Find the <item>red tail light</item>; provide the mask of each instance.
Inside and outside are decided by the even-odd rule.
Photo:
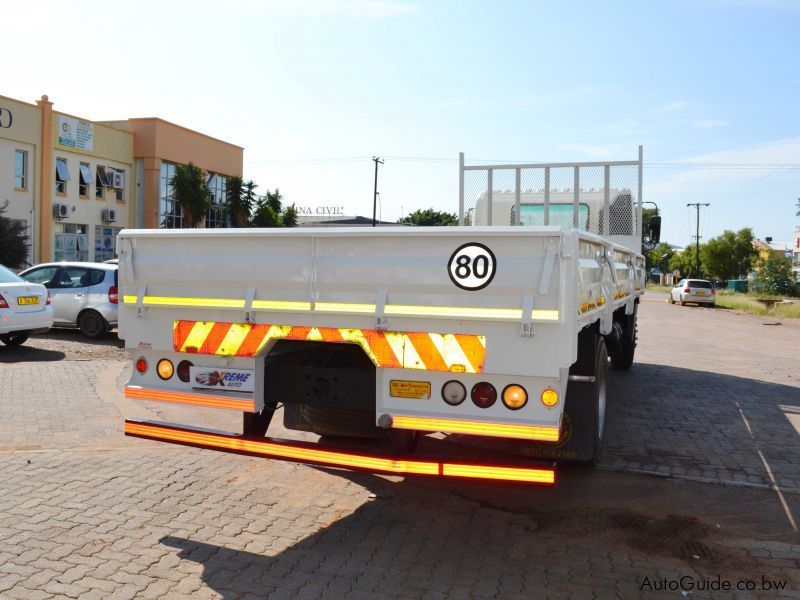
[[[50,305],[51,303],[51,296],[49,290],[47,290],[47,296],[46,305]]]
[[[712,287],[712,295],[716,295],[716,289],[713,289]]]
[[[684,289],[685,294],[686,293],[690,293],[691,291],[691,289],[687,287],[687,288]]]
[[[135,363],[136,370],[140,373],[142,374],[146,373],[148,366],[146,359],[142,357],[140,357]]]
[[[190,378],[190,368],[194,364],[187,360],[184,360],[178,363],[177,370],[177,374],[180,380],[184,382],[189,382]]]
[[[0,308],[9,308],[9,306],[8,304],[2,295],[0,295]]]
[[[108,298],[109,302],[114,304],[118,304],[118,290],[117,286],[111,286],[109,289],[108,294]]]
[[[475,405],[481,408],[487,408],[493,405],[497,398],[497,392],[495,388],[491,383],[485,382],[479,382],[473,386],[471,393],[471,397]]]

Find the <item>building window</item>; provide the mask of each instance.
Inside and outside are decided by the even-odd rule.
[[[58,158],[56,160],[55,187],[55,192],[59,194],[66,194],[67,188],[67,183],[70,178],[66,159]]]
[[[101,262],[116,258],[116,245],[117,235],[122,228],[115,227],[95,226],[95,254],[94,258],[95,262]]]
[[[62,226],[62,233],[55,233],[54,262],[67,261],[88,261],[89,248],[87,230],[87,225],[81,224],[64,223]]]
[[[210,172],[207,176],[207,184],[211,192],[211,204],[206,219],[205,226],[208,228],[220,228],[228,226],[226,206],[227,202],[226,196],[227,186],[227,178]]]
[[[79,194],[81,198],[88,198],[90,186],[93,178],[92,177],[89,164],[85,163],[80,163],[79,176]]]
[[[96,198],[100,199],[104,199],[104,195],[105,189],[109,184],[108,179],[106,172],[105,167],[98,165],[96,168],[95,185],[96,187],[95,192]]]
[[[14,186],[16,189],[25,190],[27,189],[27,151],[15,150],[15,157],[14,180]]]
[[[170,163],[162,162],[160,176],[159,211],[159,227],[164,228],[183,228],[183,218],[180,205],[174,200],[174,193],[171,182],[175,174],[176,165]]]

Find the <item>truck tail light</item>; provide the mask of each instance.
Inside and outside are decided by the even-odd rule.
[[[9,308],[9,306],[7,302],[1,294],[0,296],[0,308]]]
[[[541,401],[545,406],[549,407],[553,407],[558,403],[559,399],[558,393],[554,390],[548,388],[543,391],[541,395]]]
[[[472,387],[471,394],[471,398],[475,405],[481,408],[489,408],[496,402],[497,396],[497,392],[494,386],[488,382],[479,382]]]
[[[110,303],[114,304],[118,304],[118,290],[117,286],[112,286],[109,288],[108,295],[108,299]]]
[[[184,382],[190,382],[190,368],[194,364],[187,360],[182,360],[177,367],[177,374],[179,379]]]
[[[157,366],[157,373],[159,377],[163,380],[168,380],[173,376],[174,372],[174,368],[172,363],[169,359],[163,358],[158,361]]]
[[[527,403],[528,395],[526,391],[522,386],[515,384],[510,384],[503,389],[502,396],[503,405],[512,410],[517,410],[523,407]]]
[[[140,358],[136,360],[135,366],[137,371],[141,374],[142,374],[146,373],[148,366],[146,359],[142,357],[140,357]]]
[[[460,405],[466,399],[466,389],[463,384],[454,380],[452,380],[445,383],[442,388],[441,393],[442,397],[446,403],[452,406]]]

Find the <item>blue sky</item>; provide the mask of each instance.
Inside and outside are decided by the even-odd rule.
[[[635,159],[638,144],[645,145],[645,199],[657,202],[663,211],[665,239],[682,246],[692,240],[694,217],[686,202],[711,202],[702,215],[702,237],[750,225],[758,236],[788,240],[799,222],[793,209],[800,192],[800,168],[774,168],[778,165],[800,165],[800,2],[794,0],[631,2],[405,2],[397,0],[172,1],[141,0],[135,3],[81,2],[82,10],[63,2],[30,1],[11,8],[0,43],[4,58],[1,94],[31,101],[46,92],[60,109],[98,120],[134,116],[158,116],[245,146],[245,176],[255,179],[261,189],[279,187],[288,201],[306,206],[339,205],[349,214],[372,214],[373,154],[387,157],[380,176],[382,217],[392,220],[419,207],[457,211],[457,155],[486,160],[543,161]],[[34,23],[44,23],[46,39],[34,40]],[[98,77],[113,68],[118,77]]]

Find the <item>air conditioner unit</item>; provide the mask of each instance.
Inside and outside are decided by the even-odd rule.
[[[105,223],[112,223],[116,222],[116,211],[113,209],[102,209],[102,221]]]
[[[64,204],[59,204],[55,203],[57,204],[53,204],[53,217],[57,219],[62,219],[68,217],[68,206]]]
[[[117,171],[113,171],[115,172],[109,173],[109,180],[112,188],[119,189],[124,189],[124,173]]]

